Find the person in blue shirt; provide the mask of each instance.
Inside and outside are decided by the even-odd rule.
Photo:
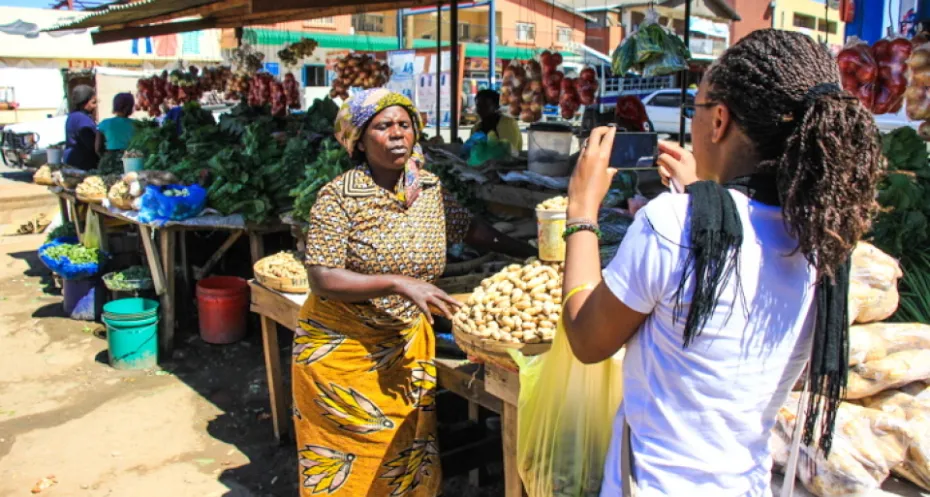
[[[122,169],[122,155],[127,148],[135,132],[134,120],[130,119],[135,103],[131,93],[119,93],[113,99],[113,112],[116,117],[105,119],[99,123],[95,147],[98,154],[101,158],[99,167],[101,174],[119,173]]]
[[[97,100],[95,91],[92,87],[85,85],[78,85],[71,92],[71,110],[66,121],[66,146],[63,159],[66,165],[84,170],[96,169],[99,159],[95,147],[97,127],[93,115],[97,106]]]

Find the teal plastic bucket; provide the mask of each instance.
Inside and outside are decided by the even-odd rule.
[[[158,315],[159,303],[153,300],[141,298],[128,298],[109,302],[103,306],[103,319],[111,321],[133,321],[147,319]]]
[[[110,365],[116,369],[129,370],[147,369],[157,366],[158,332],[158,319],[157,315],[150,318],[130,321],[112,321],[104,318],[103,321],[107,329],[107,339]]]

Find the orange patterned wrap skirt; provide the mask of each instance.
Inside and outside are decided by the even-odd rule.
[[[435,396],[437,381],[435,362],[435,338],[431,326],[422,317],[408,329],[388,331],[371,327],[356,320],[346,304],[321,299],[311,295],[301,310],[293,349],[293,394],[301,497],[320,495],[352,497],[435,497],[441,488],[441,474],[436,432]]]

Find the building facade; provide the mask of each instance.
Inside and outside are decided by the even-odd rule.
[[[808,35],[820,42],[825,42],[836,54],[843,47],[845,38],[845,24],[840,21],[839,0],[775,0],[773,14],[773,27],[784,30],[800,32]]]
[[[733,22],[730,27],[730,39],[731,43],[735,43],[750,33],[757,30],[773,27],[774,0],[728,0],[729,3],[740,16],[740,20]]]

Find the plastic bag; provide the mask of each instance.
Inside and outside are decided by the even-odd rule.
[[[520,384],[517,453],[519,472],[529,497],[599,497],[605,459],[610,444],[613,421],[622,398],[622,360],[620,355],[595,365],[584,365],[574,357],[560,321],[550,350],[541,355],[528,358],[513,352],[514,359],[520,366]]]
[[[88,321],[92,321],[96,320],[96,303],[95,290],[93,287],[85,296],[80,299],[70,315],[71,319]]]
[[[89,208],[85,220],[85,230],[82,244],[86,247],[99,249],[101,245],[101,232],[99,219],[96,213]]]
[[[919,486],[930,491],[930,403],[899,390],[892,390],[864,400],[863,405],[870,408],[879,410],[906,420],[911,436],[909,440],[905,463],[892,469],[894,473],[905,478]]]
[[[185,186],[181,185],[171,185],[160,187],[150,185],[145,188],[145,192],[142,196],[139,220],[144,223],[159,221],[178,221],[194,217],[200,214],[206,205],[207,195],[206,191],[198,185]],[[168,196],[162,192],[171,191],[182,191],[187,190],[187,196]]]
[[[905,350],[890,354],[880,359],[859,364],[850,369],[847,384],[847,399],[860,399],[874,395],[886,390],[894,389],[915,381],[930,379],[930,350]]]
[[[854,36],[848,40],[843,50],[838,54],[837,59],[843,88],[857,97],[866,108],[872,109],[874,103],[875,83],[878,76],[878,66],[867,43]]]
[[[95,275],[99,273],[101,268],[101,264],[106,257],[106,253],[100,252],[98,261],[95,263],[72,263],[66,256],[56,260],[46,254],[47,249],[55,246],[68,244],[75,245],[79,243],[77,238],[73,237],[65,237],[56,239],[41,246],[37,252],[41,261],[53,272],[65,279],[74,279],[87,278]]]
[[[875,84],[875,96],[872,111],[877,115],[891,113],[897,113],[903,105],[905,92],[908,84],[906,62],[911,55],[912,45],[910,41],[900,36],[890,36],[876,42],[872,47],[872,54],[878,66],[878,74]]]
[[[849,342],[849,365],[852,366],[885,358],[887,355],[906,350],[923,349],[930,349],[930,326],[918,323],[874,323],[866,325],[859,325],[850,327]]]
[[[612,72],[616,75],[624,75],[631,71],[640,72],[644,77],[659,76],[677,73],[688,68],[687,60],[691,58],[690,50],[677,35],[658,24],[659,16],[655,10],[648,10],[646,17],[633,34],[625,39],[612,55]]]
[[[850,279],[849,304],[849,322],[867,323],[884,320],[891,316],[897,309],[899,302],[899,294],[896,286],[903,274],[897,261],[872,245],[864,242],[859,242],[853,252]]]
[[[831,454],[826,460],[815,443],[810,446],[801,445],[797,469],[797,477],[809,491],[820,497],[837,497],[853,495],[866,495],[880,486],[892,469],[904,461],[908,443],[911,436],[905,421],[883,412],[843,402],[838,409]],[[787,464],[800,396],[793,392],[785,404],[778,412],[770,443],[775,465],[781,467]]]
[[[484,140],[479,140],[473,143],[470,152],[467,164],[474,167],[480,166],[491,160],[501,159],[510,156],[510,144],[506,141],[497,139],[493,134]]]
[[[930,119],[930,44],[923,44],[914,48],[907,62],[909,73],[909,85],[906,91],[906,109],[908,117],[913,120],[921,120]]]

